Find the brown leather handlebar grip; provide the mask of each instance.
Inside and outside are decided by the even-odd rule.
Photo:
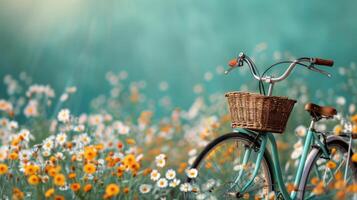
[[[237,58],[230,60],[228,64],[230,67],[234,67],[238,65],[238,63]]]
[[[329,60],[317,58],[314,58],[314,64],[318,65],[327,66],[333,66],[334,62],[333,60]]]

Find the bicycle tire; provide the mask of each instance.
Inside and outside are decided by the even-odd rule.
[[[318,147],[314,147],[311,151],[308,156],[302,176],[302,178],[298,188],[297,199],[304,199],[306,190],[306,188],[310,175],[311,170],[312,172],[312,168],[317,161],[321,156],[323,153],[322,149]],[[327,146],[329,149],[336,146],[340,148],[346,152],[347,154],[349,147],[348,143],[341,137],[339,136],[331,136],[327,138]],[[350,169],[351,169],[354,176],[354,182],[357,182],[357,165],[353,162],[352,162],[351,158],[353,154],[353,150],[351,148],[350,151],[350,159],[349,163]]]
[[[259,149],[260,145],[260,142],[254,139],[253,137],[243,133],[237,132],[231,132],[233,133],[228,133],[221,136],[217,138],[208,144],[199,155],[195,160],[191,167],[192,168],[197,168],[200,172],[199,167],[202,162],[211,151],[213,149],[220,144],[232,139],[244,141],[248,143],[249,144],[253,144],[257,146]],[[266,170],[268,174],[268,179],[270,180],[267,180],[269,188],[268,189],[269,192],[274,191],[274,184],[275,182],[273,172],[273,167],[271,157],[268,151],[266,150],[265,150],[262,161],[262,163],[261,167],[267,168],[262,170]],[[190,183],[193,179],[187,178],[187,182]],[[187,194],[186,197],[187,199]]]

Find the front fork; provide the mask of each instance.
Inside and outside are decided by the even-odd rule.
[[[261,163],[266,147],[267,142],[267,138],[266,134],[264,134],[261,136],[262,140],[260,147],[258,151],[258,155],[256,161],[255,167],[253,172],[252,177],[243,187],[240,192],[242,195],[253,182],[258,173]],[[248,148],[245,153],[243,162],[243,166],[240,170],[239,172],[239,176],[237,178],[234,183],[237,184],[242,175],[244,170],[246,167],[248,163],[249,157],[245,157],[247,152],[248,152],[249,156],[252,149],[253,148]]]

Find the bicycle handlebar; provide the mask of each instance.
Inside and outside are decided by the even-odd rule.
[[[255,65],[253,61],[247,56],[243,53],[240,53],[238,57],[239,58],[233,59],[229,62],[230,69],[228,69],[225,73],[227,74],[232,70],[237,67],[241,67],[245,63],[247,63],[254,78],[258,80],[258,81],[262,81],[270,83],[273,83],[281,81],[287,78],[290,74],[294,67],[298,64],[306,66],[309,69],[313,71],[318,72],[325,75],[329,77],[332,77],[329,73],[319,69],[314,66],[315,65],[330,66],[330,67],[334,64],[334,60],[329,60],[317,58],[300,58],[293,61],[292,62],[286,70],[281,76],[276,78],[268,76],[262,77],[258,76],[255,71]],[[309,65],[308,66],[303,64],[304,63],[309,63]]]
[[[313,58],[312,61],[312,63],[317,65],[326,66],[332,67],[334,63],[334,62],[333,60],[329,60],[318,58]]]

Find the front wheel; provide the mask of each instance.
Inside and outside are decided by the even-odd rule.
[[[314,148],[310,153],[308,157],[299,187],[298,199],[346,199],[344,198],[352,199],[356,199],[352,186],[357,183],[357,166],[351,159],[353,153],[352,149],[348,153],[349,145],[342,137],[334,136],[327,137],[327,146],[331,154],[330,159],[323,158],[323,153],[321,148]]]
[[[265,151],[258,173],[250,187],[246,189],[244,193],[240,194],[239,193],[244,185],[250,180],[254,169],[256,159],[258,154],[257,147],[259,148],[259,142],[249,135],[240,133],[228,133],[217,138],[205,147],[205,148],[196,159],[191,168],[196,168],[198,171],[198,177],[186,180],[191,184],[198,188],[195,192],[191,192],[188,196],[195,199],[200,197],[204,199],[218,198],[221,199],[235,199],[239,198],[252,199],[265,199],[273,189],[273,177],[271,161],[269,153]]]

